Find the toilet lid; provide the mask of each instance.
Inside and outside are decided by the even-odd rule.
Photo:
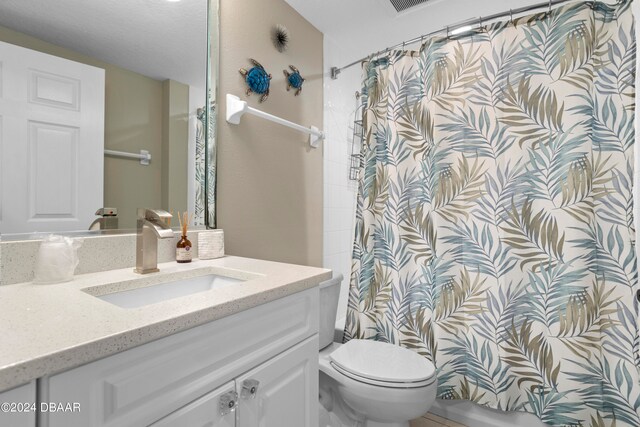
[[[331,353],[330,358],[333,365],[340,371],[346,374],[351,374],[355,379],[366,380],[371,380],[376,384],[385,383],[403,384],[407,386],[414,386],[418,383],[422,384],[430,381],[435,375],[435,368],[433,364],[423,357],[412,351],[401,347],[386,343],[369,340],[351,340]]]

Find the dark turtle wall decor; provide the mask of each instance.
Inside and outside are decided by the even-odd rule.
[[[292,88],[296,89],[295,96],[297,96],[301,93],[303,84],[305,80],[301,75],[298,69],[295,66],[291,65],[289,67],[292,71],[292,73],[285,69],[283,71],[287,81],[287,92]]]
[[[253,92],[261,95],[259,102],[264,102],[267,98],[269,94],[270,82],[272,76],[266,72],[263,66],[254,59],[248,59],[254,66],[248,70],[242,67],[239,71],[245,78],[246,83],[248,87],[246,94],[249,95]]]

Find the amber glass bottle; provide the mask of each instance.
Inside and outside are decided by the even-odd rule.
[[[185,235],[183,235],[177,244],[176,249],[176,261],[179,263],[190,263],[192,260],[192,245]]]

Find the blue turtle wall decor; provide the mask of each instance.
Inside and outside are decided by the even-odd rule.
[[[248,87],[246,94],[249,95],[253,92],[261,95],[259,102],[264,102],[267,98],[269,94],[270,81],[272,76],[266,72],[263,66],[254,59],[249,59],[254,66],[248,70],[241,68],[239,71],[245,78],[246,83]]]
[[[292,73],[287,70],[283,70],[285,76],[287,80],[287,92],[292,88],[296,89],[295,96],[297,96],[301,93],[303,84],[305,80],[301,75],[298,69],[295,66],[291,65],[289,67],[292,71]]]

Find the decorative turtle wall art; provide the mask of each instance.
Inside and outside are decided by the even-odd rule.
[[[267,73],[262,65],[253,59],[248,59],[254,66],[247,71],[245,68],[241,68],[239,71],[245,78],[246,83],[248,87],[246,94],[249,95],[253,92],[261,95],[259,102],[264,102],[269,95],[270,82],[272,75]]]
[[[296,89],[295,96],[297,96],[301,93],[303,84],[305,80],[301,75],[298,69],[295,66],[291,65],[289,67],[292,71],[292,73],[285,69],[283,71],[287,81],[287,92],[292,88]]]

